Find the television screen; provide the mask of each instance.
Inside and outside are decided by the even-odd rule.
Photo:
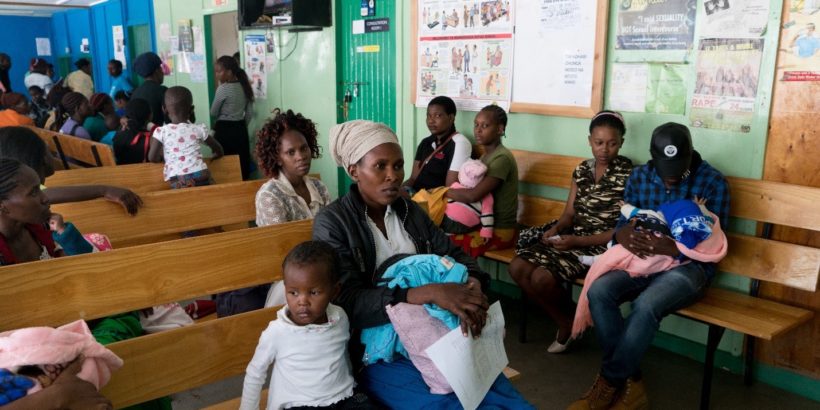
[[[283,12],[289,10],[292,2],[292,0],[265,0],[264,11],[265,13],[278,14]]]

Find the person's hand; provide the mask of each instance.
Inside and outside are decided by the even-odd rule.
[[[580,238],[575,235],[562,235],[557,238],[549,240],[549,244],[557,250],[564,251],[574,249],[580,247]]]
[[[486,321],[487,310],[489,307],[486,296],[482,293],[480,284],[475,278],[470,278],[467,283],[463,284],[448,283],[432,285],[434,291],[433,298],[433,303],[461,318],[461,329],[464,336],[468,335],[468,329],[474,337],[478,337]]]
[[[130,215],[136,215],[139,209],[143,204],[142,199],[135,193],[127,189],[111,186],[105,188],[104,198],[109,201],[117,203],[123,206]]]
[[[636,220],[632,218],[629,223],[616,231],[615,236],[617,242],[630,252],[639,258],[643,259],[654,254],[649,252],[649,248],[645,241],[641,241],[640,238],[644,238],[647,232],[636,229]]]
[[[80,356],[67,366],[59,376],[55,380],[53,385],[42,391],[42,393],[49,392],[52,396],[57,408],[73,410],[75,409],[79,410],[94,409],[94,410],[113,409],[112,403],[98,392],[94,385],[77,377],[77,375],[81,369],[84,358]]]
[[[217,160],[223,157],[224,155],[224,151],[219,151],[221,152],[214,152],[211,158],[212,162],[214,160]]]
[[[120,129],[123,130],[123,131],[128,129],[128,119],[126,116],[122,116],[119,121],[120,125]]]
[[[49,220],[49,224],[50,230],[59,234],[62,234],[65,228],[65,224],[62,215],[53,212]]]
[[[541,239],[540,239],[543,244],[550,246],[551,244],[551,238],[557,235],[558,234],[557,223],[550,228],[542,234]]]
[[[663,255],[672,257],[676,257],[679,255],[679,251],[674,240],[667,236],[656,233],[652,233],[645,236],[646,241],[645,246],[648,246],[649,252],[656,255]]]

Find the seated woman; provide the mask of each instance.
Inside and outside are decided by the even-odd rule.
[[[484,291],[489,287],[489,276],[479,269],[475,261],[451,243],[443,232],[435,226],[424,211],[414,203],[400,196],[399,192],[404,176],[404,162],[401,148],[393,131],[383,124],[359,120],[336,125],[331,129],[330,150],[337,164],[343,167],[354,182],[348,194],[335,201],[316,216],[313,226],[313,239],[328,242],[338,251],[341,261],[341,293],[333,300],[347,312],[354,333],[353,340],[359,340],[358,335],[363,329],[390,323],[384,306],[404,302],[414,304],[434,303],[460,317],[463,333],[469,331],[478,336],[485,323],[488,305]],[[440,395],[431,394],[420,373],[408,359],[396,358],[391,362],[380,361],[366,366],[358,374],[358,382],[370,398],[389,408],[456,408],[460,405],[454,394]],[[395,254],[420,254],[448,255],[466,266],[470,277],[465,284],[433,284],[408,289],[381,287],[374,275],[380,265]],[[532,408],[501,374],[482,402],[482,406],[501,408]],[[356,344],[350,348],[355,366],[360,367],[363,359],[361,345]]]
[[[69,92],[63,96],[55,111],[56,118],[52,127],[61,133],[81,138],[90,140],[91,137],[87,130],[82,126],[86,118],[93,114],[90,103],[84,95],[77,92]]]
[[[517,231],[518,185],[518,170],[516,161],[511,152],[502,144],[501,139],[505,134],[507,119],[506,111],[495,105],[490,105],[483,108],[476,116],[474,122],[474,137],[483,150],[480,160],[487,166],[488,170],[484,178],[473,188],[451,189],[444,196],[456,202],[470,203],[482,200],[487,194],[491,193],[494,201],[493,208],[494,219],[493,234],[491,238],[482,237],[479,230],[464,234],[451,235],[452,240],[473,257],[481,256],[487,250],[507,248],[513,245]]]
[[[266,226],[314,218],[316,214],[330,203],[330,195],[324,183],[315,178],[308,176],[312,159],[320,157],[320,151],[317,139],[318,132],[313,121],[290,110],[283,112],[275,109],[272,116],[257,133],[256,154],[260,168],[270,179],[260,187],[256,195],[256,226]],[[227,292],[217,295],[217,315],[221,317],[257,309],[266,306],[281,305],[285,303],[284,289],[279,281],[271,285],[261,285]]]
[[[5,108],[0,113],[0,127],[25,125],[34,126],[35,124],[33,119],[29,117],[30,107],[25,97],[21,94],[11,92],[3,94],[0,98],[0,107]]]
[[[451,98],[444,96],[437,96],[428,103],[426,123],[431,135],[425,138],[419,143],[413,165],[411,175],[403,184],[402,188],[411,192],[450,185],[458,180],[458,172],[462,164],[470,158],[472,148],[467,138],[456,130],[454,123],[456,115],[456,105]]]
[[[580,255],[598,255],[606,251],[606,244],[612,237],[619,215],[619,203],[623,198],[626,181],[632,170],[631,160],[617,154],[623,143],[626,128],[622,117],[618,112],[600,111],[590,122],[588,139],[594,157],[579,164],[573,173],[569,196],[564,210],[559,219],[541,226],[522,231],[516,247],[516,256],[509,265],[509,273],[529,298],[537,303],[558,325],[556,340],[548,348],[549,353],[561,353],[568,347],[575,308],[569,292],[562,284],[585,276],[588,267],[579,261]]]
[[[115,113],[114,102],[108,94],[104,93],[97,93],[92,95],[91,99],[89,100],[92,112],[92,114],[85,119],[82,126],[90,135],[92,140],[97,142],[101,141],[104,136],[115,128],[109,128],[109,125],[119,125],[119,119]]]
[[[54,174],[53,160],[45,143],[30,129],[23,127],[2,127],[0,131],[0,157],[13,158],[34,169],[38,176],[40,183],[44,184],[47,177]],[[77,186],[54,187],[44,190],[51,204],[70,202],[76,202],[100,198],[120,204],[130,215],[135,215],[142,204],[141,198],[133,192],[127,189],[105,185],[75,185]]]

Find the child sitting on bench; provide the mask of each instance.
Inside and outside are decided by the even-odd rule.
[[[366,395],[354,392],[354,381],[346,348],[350,337],[348,317],[342,308],[329,303],[340,291],[339,274],[340,263],[335,249],[325,242],[309,241],[298,245],[287,255],[283,263],[283,272],[287,303],[278,313],[277,319],[271,322],[261,336],[253,357],[246,370],[240,410],[259,409],[260,395],[270,365],[274,363],[268,396],[267,409],[298,408],[373,409]]]
[[[493,235],[493,205],[494,201],[492,194],[488,193],[479,201],[468,203],[447,199],[447,203],[444,217],[442,221],[441,227],[446,233],[457,234],[462,234],[470,232],[480,226],[480,236],[489,240]],[[453,183],[449,188],[473,188],[485,177],[488,167],[479,160],[468,160],[459,168],[458,181]]]

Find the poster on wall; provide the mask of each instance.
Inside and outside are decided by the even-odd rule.
[[[37,56],[51,56],[51,47],[49,38],[41,38],[39,37],[35,39],[36,44]]]
[[[686,99],[687,90],[686,85],[688,69],[682,64],[669,64],[617,63],[612,66],[612,80],[608,100],[608,107],[614,110],[621,111],[643,112],[663,114],[676,114],[681,115],[685,113]]]
[[[765,32],[768,23],[769,13],[769,0],[748,0],[742,1],[714,0],[705,0],[703,4],[704,18],[698,35],[704,38],[753,38],[762,36]]]
[[[267,85],[267,71],[265,53],[265,35],[246,35],[244,45],[245,67],[256,99],[266,99]]]
[[[115,59],[121,62],[125,68],[127,64],[126,63],[125,43],[123,25],[117,25],[112,27],[112,33],[114,52],[113,54]]]
[[[417,51],[416,105],[424,108],[433,97],[444,95],[451,97],[461,110],[476,111],[489,104],[495,103],[509,110],[511,91],[514,15],[512,1],[418,0],[418,25]]]
[[[179,43],[180,47],[179,51],[184,52],[194,52],[194,37],[192,28],[192,24],[191,20],[187,19],[178,20],[178,31]]]
[[[692,126],[743,132],[749,132],[755,109],[755,100],[757,93],[760,65],[764,43],[763,39],[700,39],[694,94],[691,105],[690,121]]]
[[[616,49],[629,50],[687,50],[692,48],[694,33],[697,0],[634,0],[618,2],[618,20]]]
[[[781,36],[781,43],[778,58],[778,70],[783,72],[778,81],[820,81],[820,35],[817,31],[817,27],[820,26],[820,0],[809,0],[797,1],[791,0],[787,6],[788,13],[784,18]]]

